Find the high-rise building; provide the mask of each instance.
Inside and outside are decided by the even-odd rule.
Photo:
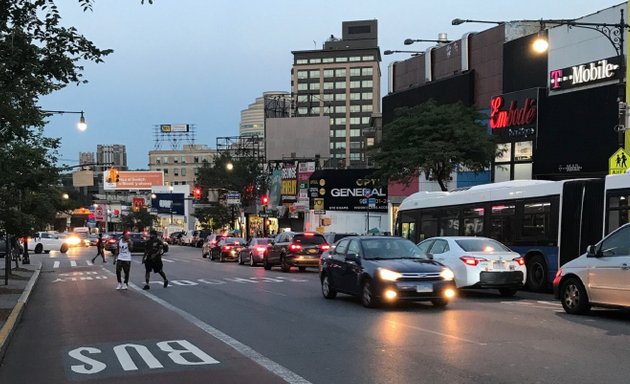
[[[263,96],[256,99],[254,103],[250,104],[247,109],[241,110],[241,117],[239,129],[240,136],[254,136],[256,135],[264,137],[265,107],[265,100],[277,98],[286,98],[289,96],[289,92],[280,91],[269,91],[263,93]]]
[[[163,171],[164,175],[164,180],[166,185],[191,185],[195,183],[198,170],[206,162],[211,163],[217,152],[216,149],[210,149],[207,145],[191,144],[189,145],[183,145],[182,149],[170,150],[155,150],[149,151],[149,169],[152,171]]]
[[[96,162],[99,164],[109,164],[96,167],[98,171],[103,171],[108,168],[113,167],[123,171],[127,170],[127,151],[124,145],[120,144],[100,144],[96,146]]]
[[[330,149],[332,164],[336,166],[365,166],[365,141],[363,137],[363,129],[368,128],[371,114],[380,112],[380,50],[378,46],[377,20],[364,20],[362,21],[346,21],[342,23],[342,39],[337,38],[331,35],[320,50],[293,51],[294,61],[292,72],[292,92],[296,98],[297,116],[325,115],[330,117]]]
[[[94,152],[80,152],[79,155],[79,164],[81,165],[90,164],[94,164],[95,162],[95,156]]]

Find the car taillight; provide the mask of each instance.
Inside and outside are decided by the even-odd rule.
[[[290,244],[289,246],[289,250],[293,252],[296,252],[301,250],[302,248],[302,246],[298,244]]]
[[[216,240],[211,240],[210,243],[210,245],[216,245]]]
[[[115,239],[109,239],[108,242],[111,243],[115,243]]]
[[[472,256],[461,256],[460,259],[461,260],[467,265],[472,266],[477,266],[480,262],[487,261],[486,259]]]
[[[226,245],[224,247],[223,245],[223,250],[226,251],[228,251],[232,249],[232,246]]]
[[[522,266],[525,265],[525,261],[523,257],[517,257],[512,260],[518,263],[518,265]]]
[[[267,247],[259,246],[254,248],[256,249],[255,250],[260,253],[264,253],[267,249]]]
[[[328,251],[330,249],[330,245],[326,244],[322,244],[320,247],[321,250],[324,251]]]

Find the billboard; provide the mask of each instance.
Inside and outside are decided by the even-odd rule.
[[[72,174],[73,182],[73,186],[77,188],[80,187],[90,187],[94,185],[94,172],[90,170],[80,170],[76,171]]]
[[[112,179],[111,177],[112,170],[103,171],[103,181],[104,189],[108,191],[115,190],[151,190],[152,187],[157,186],[162,186],[164,183],[164,176],[162,171],[115,171],[117,175],[116,179]]]
[[[160,132],[163,133],[184,133],[189,132],[190,128],[188,124],[161,124],[160,127]]]
[[[316,171],[311,175],[309,183],[309,194],[311,198],[311,208],[320,214],[327,210],[336,211],[362,211],[387,212],[388,204],[387,183],[383,183],[378,179],[371,176],[374,171],[369,169],[348,169],[344,170],[326,170]]]
[[[295,162],[287,162],[282,165],[281,172],[281,198],[283,203],[288,202],[295,202],[297,198],[297,167]]]
[[[277,118],[267,118],[265,124],[266,150],[266,156],[267,160],[278,161],[290,158],[314,158],[318,157],[324,159],[329,158],[330,151],[329,142],[330,132],[328,116],[317,116],[315,117]]]
[[[179,193],[155,193],[156,197],[151,199],[151,210],[160,214],[185,215],[185,194]]]

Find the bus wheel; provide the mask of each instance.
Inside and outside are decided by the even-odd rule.
[[[527,266],[527,277],[526,284],[528,289],[532,291],[538,292],[542,291],[546,288],[547,284],[547,266],[545,261],[542,255],[536,255],[528,259]]]

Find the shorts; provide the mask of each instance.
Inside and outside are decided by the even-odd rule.
[[[150,272],[153,271],[154,273],[158,273],[162,271],[163,267],[163,264],[161,260],[155,260],[149,261],[148,259],[145,263],[145,268],[146,272]]]

